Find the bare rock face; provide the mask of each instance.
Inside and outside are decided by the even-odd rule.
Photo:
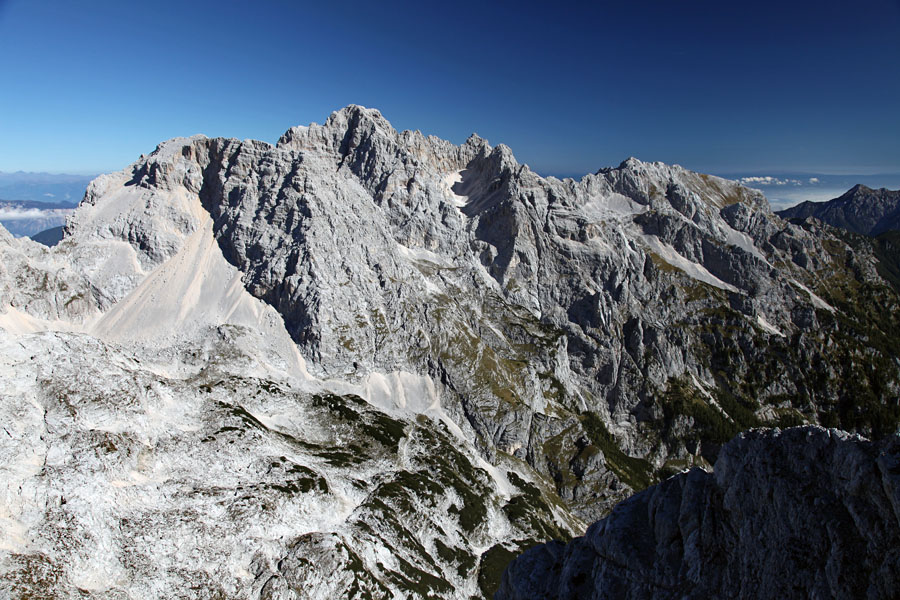
[[[249,140],[175,138],[125,169],[93,181],[58,245],[50,249],[0,232],[0,413],[8,427],[0,435],[2,518],[0,592],[11,595],[51,589],[56,596],[244,598],[491,597],[509,558],[535,543],[570,538],[628,496],[688,466],[709,466],[733,434],[754,426],[821,423],[879,437],[897,430],[900,339],[898,296],[881,277],[879,254],[864,244],[851,246],[813,220],[793,225],[772,214],[763,195],[729,181],[635,158],[576,180],[541,177],[516,161],[510,149],[473,136],[460,146],[416,132],[397,132],[378,111],[352,105],[331,115],[325,124],[291,128],[275,145]]]
[[[506,571],[496,600],[572,598],[808,598],[813,597],[894,598],[900,581],[900,437],[892,436],[876,443],[834,430],[803,427],[786,430],[754,431],[742,434],[723,447],[713,473],[695,469],[675,476],[619,504],[608,517],[592,525],[584,536],[565,545],[557,542],[533,548],[515,560]]]
[[[0,225],[0,305],[5,307],[6,319],[0,318],[7,332],[13,328],[23,331],[38,330],[42,327],[34,322],[41,319],[62,323],[77,322],[95,313],[96,307],[90,285],[72,265],[59,259],[43,245],[24,238],[16,239]]]
[[[860,305],[896,306],[897,298],[875,271],[876,256],[849,247],[812,223],[794,228],[772,214],[763,196],[727,180],[633,159],[575,181],[541,177],[516,162],[510,150],[473,136],[460,147],[414,132],[396,132],[378,111],[352,106],[333,114],[323,126],[292,127],[275,146],[231,140],[175,140],[135,169],[131,184],[154,192],[183,189],[198,194],[214,223],[214,233],[225,257],[243,273],[245,289],[277,310],[313,374],[354,380],[374,372],[411,371],[439,381],[445,409],[488,448],[521,458],[556,482],[560,494],[593,518],[622,496],[612,495],[604,505],[587,489],[608,488],[612,479],[633,490],[669,461],[714,460],[717,446],[741,429],[765,423],[821,422],[879,435],[898,429],[900,414],[880,415],[884,395],[896,396],[896,319],[887,309],[875,321]],[[870,337],[887,340],[878,347],[880,370],[863,375],[874,405],[862,411],[846,409],[853,375],[835,370],[834,346],[859,356],[871,351]],[[603,438],[646,461],[634,478],[591,458]],[[680,424],[681,418],[706,424],[692,440]],[[684,393],[691,397],[673,411],[662,398]],[[584,427],[584,413],[597,415],[606,431]],[[814,374],[805,366],[823,364]]]

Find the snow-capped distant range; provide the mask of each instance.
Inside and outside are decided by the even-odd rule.
[[[862,184],[874,189],[884,188],[897,189],[900,185],[900,173],[890,174],[843,174],[839,175],[815,173],[800,173],[788,172],[771,174],[723,173],[715,173],[720,176],[737,181],[743,185],[760,190],[765,194],[773,210],[782,210],[804,201],[824,201],[839,197],[855,185]]]

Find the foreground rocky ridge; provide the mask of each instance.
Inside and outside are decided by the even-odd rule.
[[[673,477],[619,504],[608,517],[592,525],[584,536],[566,544],[555,542],[533,548],[514,561],[507,570],[495,600],[575,598],[589,599],[688,598],[894,598],[900,582],[900,439],[893,435],[876,443],[838,431],[804,426],[787,430],[754,431],[742,434],[723,447],[713,473],[695,469]]]
[[[288,382],[253,376],[253,362],[244,349],[256,342],[238,327],[224,326],[181,359],[186,373],[176,377],[156,372],[151,365],[87,335],[51,332],[0,340],[0,369],[4,383],[0,398],[3,505],[0,545],[0,596],[7,598],[293,598],[480,597],[496,586],[503,566],[491,564],[493,545],[516,547],[524,541],[565,537],[582,524],[565,518],[565,508],[547,504],[539,488],[513,473],[501,488],[467,445],[438,420],[391,417],[355,396],[308,391]]]
[[[66,238],[52,249],[0,232],[0,321],[7,385],[0,396],[8,437],[0,439],[8,504],[2,573],[5,588],[25,593],[39,585],[58,594],[140,595],[244,598],[490,596],[508,559],[532,544],[579,533],[618,501],[675,470],[714,462],[721,444],[751,425],[814,422],[880,435],[898,429],[897,295],[879,274],[879,259],[870,246],[853,246],[813,220],[793,225],[773,215],[761,194],[725,180],[634,159],[575,181],[541,177],[516,162],[510,150],[473,136],[460,146],[415,132],[396,132],[377,111],[353,106],[334,113],[324,125],[291,128],[277,144],[198,137],[171,140],[125,170],[96,179],[67,226]],[[83,531],[100,541],[79,551]]]

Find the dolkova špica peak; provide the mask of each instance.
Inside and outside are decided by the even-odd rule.
[[[540,176],[516,161],[510,149],[473,136],[460,146],[416,132],[398,132],[376,111],[352,105],[331,115],[324,124],[290,128],[277,143],[196,137],[169,140],[124,170],[95,179],[53,249],[0,231],[0,404],[3,501],[0,505],[0,591],[8,597],[289,599],[300,598],[490,598],[512,558],[538,543],[575,539],[622,500],[691,466],[709,470],[723,451],[735,461],[733,436],[750,428],[813,424],[880,439],[899,428],[900,331],[897,293],[882,276],[874,246],[848,242],[817,220],[789,223],[774,214],[761,194],[730,181],[636,158],[576,180]],[[896,485],[892,511],[860,504],[852,519],[897,519]],[[705,474],[698,483],[714,512],[724,506]],[[688,490],[700,475],[684,475],[661,485]],[[802,458],[804,440],[775,436],[776,449],[793,442]],[[801,475],[777,485],[805,485]]]

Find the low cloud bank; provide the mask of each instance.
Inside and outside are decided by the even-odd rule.
[[[0,221],[9,221],[39,219],[44,219],[57,217],[64,218],[73,212],[73,209],[45,209],[29,208],[7,207],[0,207]]]

